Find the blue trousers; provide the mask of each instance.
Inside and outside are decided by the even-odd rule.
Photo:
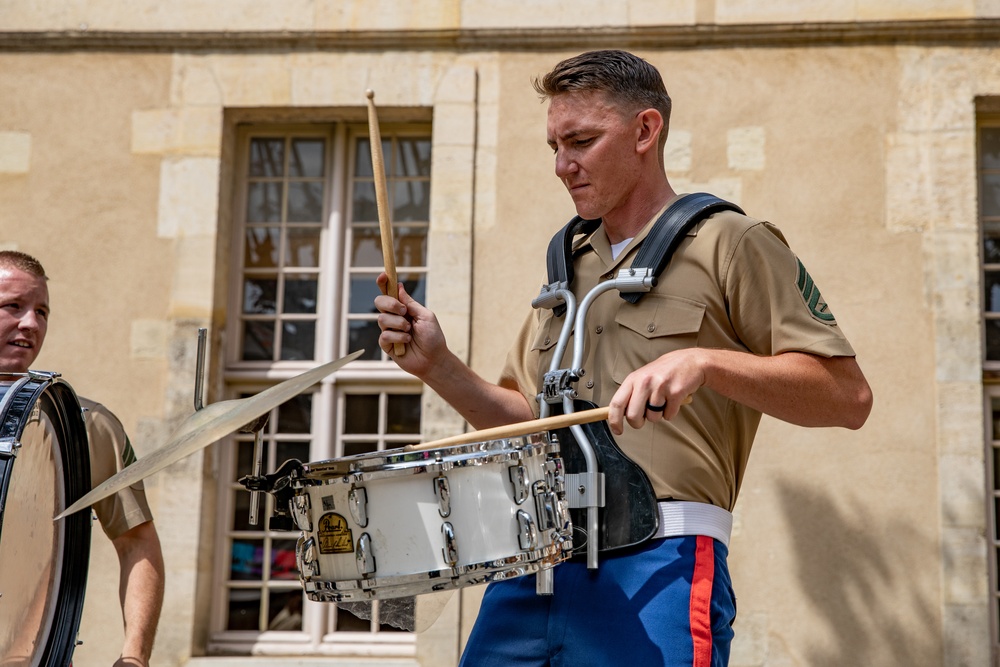
[[[588,570],[584,561],[577,560],[561,563],[554,568],[554,596],[537,596],[533,575],[489,584],[462,659],[460,667],[612,667],[618,665],[650,667],[725,667],[728,663],[736,605],[727,564],[728,550],[722,543],[701,535],[653,540],[618,555],[601,558],[597,570]]]

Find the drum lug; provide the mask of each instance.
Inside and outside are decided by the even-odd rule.
[[[316,555],[315,543],[313,537],[307,538],[300,536],[296,545],[296,556],[299,572],[303,579],[307,579],[320,576],[320,571],[319,564]]]
[[[359,527],[364,528],[368,526],[367,503],[367,492],[365,487],[352,487],[348,496],[350,512],[354,520]]]
[[[523,510],[519,509],[516,514],[519,527],[518,537],[519,545],[522,550],[534,550],[537,546],[537,530],[534,522],[529,514]]]
[[[21,446],[20,442],[16,439],[12,438],[2,438],[0,441],[0,454],[7,455],[12,455],[16,456],[16,452]]]
[[[528,487],[528,477],[526,467],[522,464],[509,467],[508,472],[509,478],[513,487],[513,499],[516,505],[522,504],[527,498],[529,494]]]
[[[565,489],[565,473],[563,459],[558,456],[553,456],[546,461],[544,466],[545,474],[545,479],[550,488],[558,494],[563,493]]]
[[[444,538],[445,545],[442,550],[442,553],[445,563],[451,567],[455,567],[458,562],[458,555],[457,542],[453,526],[449,521],[442,524],[442,534]]]
[[[547,530],[555,528],[559,528],[557,500],[556,494],[549,489],[544,482],[539,481],[534,484],[533,489],[533,493],[535,497],[536,510],[539,525],[542,530]]]
[[[297,527],[301,530],[307,532],[312,532],[311,511],[311,502],[308,494],[302,494],[293,496],[290,502],[291,513]]]
[[[443,518],[449,517],[451,513],[450,488],[447,476],[440,475],[434,479],[434,485],[435,493],[438,499],[439,509],[439,515]]]
[[[371,548],[371,536],[367,533],[363,533],[358,540],[355,555],[359,574],[366,576],[373,574],[376,570],[376,565],[374,555]]]

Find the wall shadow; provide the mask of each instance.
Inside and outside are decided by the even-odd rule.
[[[915,667],[941,665],[943,660],[940,613],[937,602],[940,585],[940,555],[936,544],[909,522],[892,517],[889,509],[863,506],[858,500],[818,491],[813,487],[783,479],[774,484],[788,525],[795,556],[794,575],[815,616],[828,625],[824,637],[804,641],[800,650],[810,667],[846,667],[850,666]]]

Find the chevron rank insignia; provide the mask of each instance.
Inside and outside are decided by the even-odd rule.
[[[828,324],[836,324],[835,319],[826,302],[824,301],[818,288],[801,261],[797,259],[798,265],[797,285],[804,300],[812,315],[817,319]]]

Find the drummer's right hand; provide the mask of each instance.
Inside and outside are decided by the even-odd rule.
[[[406,291],[402,283],[398,283],[398,297],[383,294],[375,298],[374,304],[379,313],[377,321],[381,331],[378,343],[381,349],[397,362],[400,367],[418,377],[422,377],[433,368],[437,359],[447,352],[446,340],[434,313],[413,299]],[[393,346],[397,343],[405,344],[406,353],[397,358],[393,353]],[[384,291],[388,279],[384,272],[377,279],[380,290]]]

